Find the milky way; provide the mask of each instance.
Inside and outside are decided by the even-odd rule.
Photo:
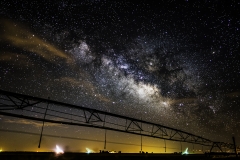
[[[0,88],[4,90],[46,98],[93,108],[162,124],[209,138],[228,141],[230,136],[239,134],[240,122],[239,98],[240,94],[240,62],[239,51],[240,34],[240,16],[239,9],[240,5],[238,1],[175,1],[154,3],[143,1],[137,3],[122,1],[83,1],[74,3],[66,2],[44,2],[40,4],[34,1],[28,2],[19,2],[1,1],[1,17]]]

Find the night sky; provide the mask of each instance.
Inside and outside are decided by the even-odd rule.
[[[44,98],[91,108],[140,119],[183,130],[216,141],[232,142],[231,137],[235,136],[238,145],[240,145],[240,11],[240,1],[229,0],[215,1],[201,0],[197,1],[193,0],[150,1],[125,1],[85,0],[73,2],[69,1],[17,1],[1,0],[0,8],[0,89],[13,92]],[[39,136],[0,131],[0,149],[11,150],[26,150],[37,150]],[[63,126],[49,124],[45,134],[55,135],[64,134],[70,137],[87,137],[104,141],[104,131],[85,128]],[[41,123],[8,117],[0,115],[0,130],[23,130],[40,134]],[[139,144],[140,137],[120,133],[111,133],[113,141],[126,139],[128,143]],[[46,136],[42,145],[48,150],[57,143],[57,138],[52,139]],[[71,150],[82,150],[89,145],[85,140],[77,149],[77,140],[68,145]],[[92,146],[101,145],[94,148],[98,150],[103,148],[102,142],[91,142]],[[28,146],[20,141],[30,138],[26,136],[32,136]],[[124,150],[120,144],[108,149]],[[150,146],[154,143],[152,139],[146,139],[145,144]],[[61,143],[65,147],[71,140],[64,139]],[[14,142],[4,142],[17,137],[22,137]],[[137,149],[131,150],[138,152],[141,148],[137,145]],[[159,148],[164,144],[159,139]]]

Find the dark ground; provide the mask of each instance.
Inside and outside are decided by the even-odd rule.
[[[117,153],[113,154],[107,153],[89,153],[91,154],[83,153],[72,153],[70,152],[62,154],[57,155],[56,153],[50,152],[1,152],[0,155],[0,159],[3,160],[56,160],[54,159],[61,160],[97,160],[108,160],[112,159],[137,160],[189,160],[199,160],[220,159],[236,159],[236,157],[234,156],[227,156],[215,155],[195,154],[186,155],[174,154],[156,154],[150,153],[146,154],[134,153]]]

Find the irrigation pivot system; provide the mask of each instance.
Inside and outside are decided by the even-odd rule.
[[[173,141],[185,142],[194,144],[198,144],[211,147],[210,152],[214,148],[218,148],[221,152],[223,148],[232,150],[234,153],[236,150],[234,144],[227,143],[221,142],[215,142],[209,139],[204,138],[187,132],[159,124],[120,115],[98,110],[75,105],[54,101],[49,99],[45,99],[11,92],[0,90],[0,115],[2,115],[14,117],[27,119],[35,121],[39,121],[43,122],[43,128],[44,126],[44,122],[47,122],[60,124],[80,126],[97,128],[102,129],[128,133],[138,135],[156,138]],[[39,144],[39,148],[41,142],[42,132],[41,134]]]

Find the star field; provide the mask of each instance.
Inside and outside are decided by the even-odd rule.
[[[233,134],[239,144],[240,112],[240,52],[240,1],[192,1],[188,0],[174,1],[140,1],[136,3],[129,1],[85,0],[80,2],[58,1],[27,2],[17,1],[8,1],[2,0],[0,4],[0,22],[1,26],[0,35],[0,89],[3,90],[45,98],[49,97],[54,100],[97,109],[165,125],[218,141],[230,141]],[[3,118],[1,123],[7,124],[9,120],[5,122]]]

